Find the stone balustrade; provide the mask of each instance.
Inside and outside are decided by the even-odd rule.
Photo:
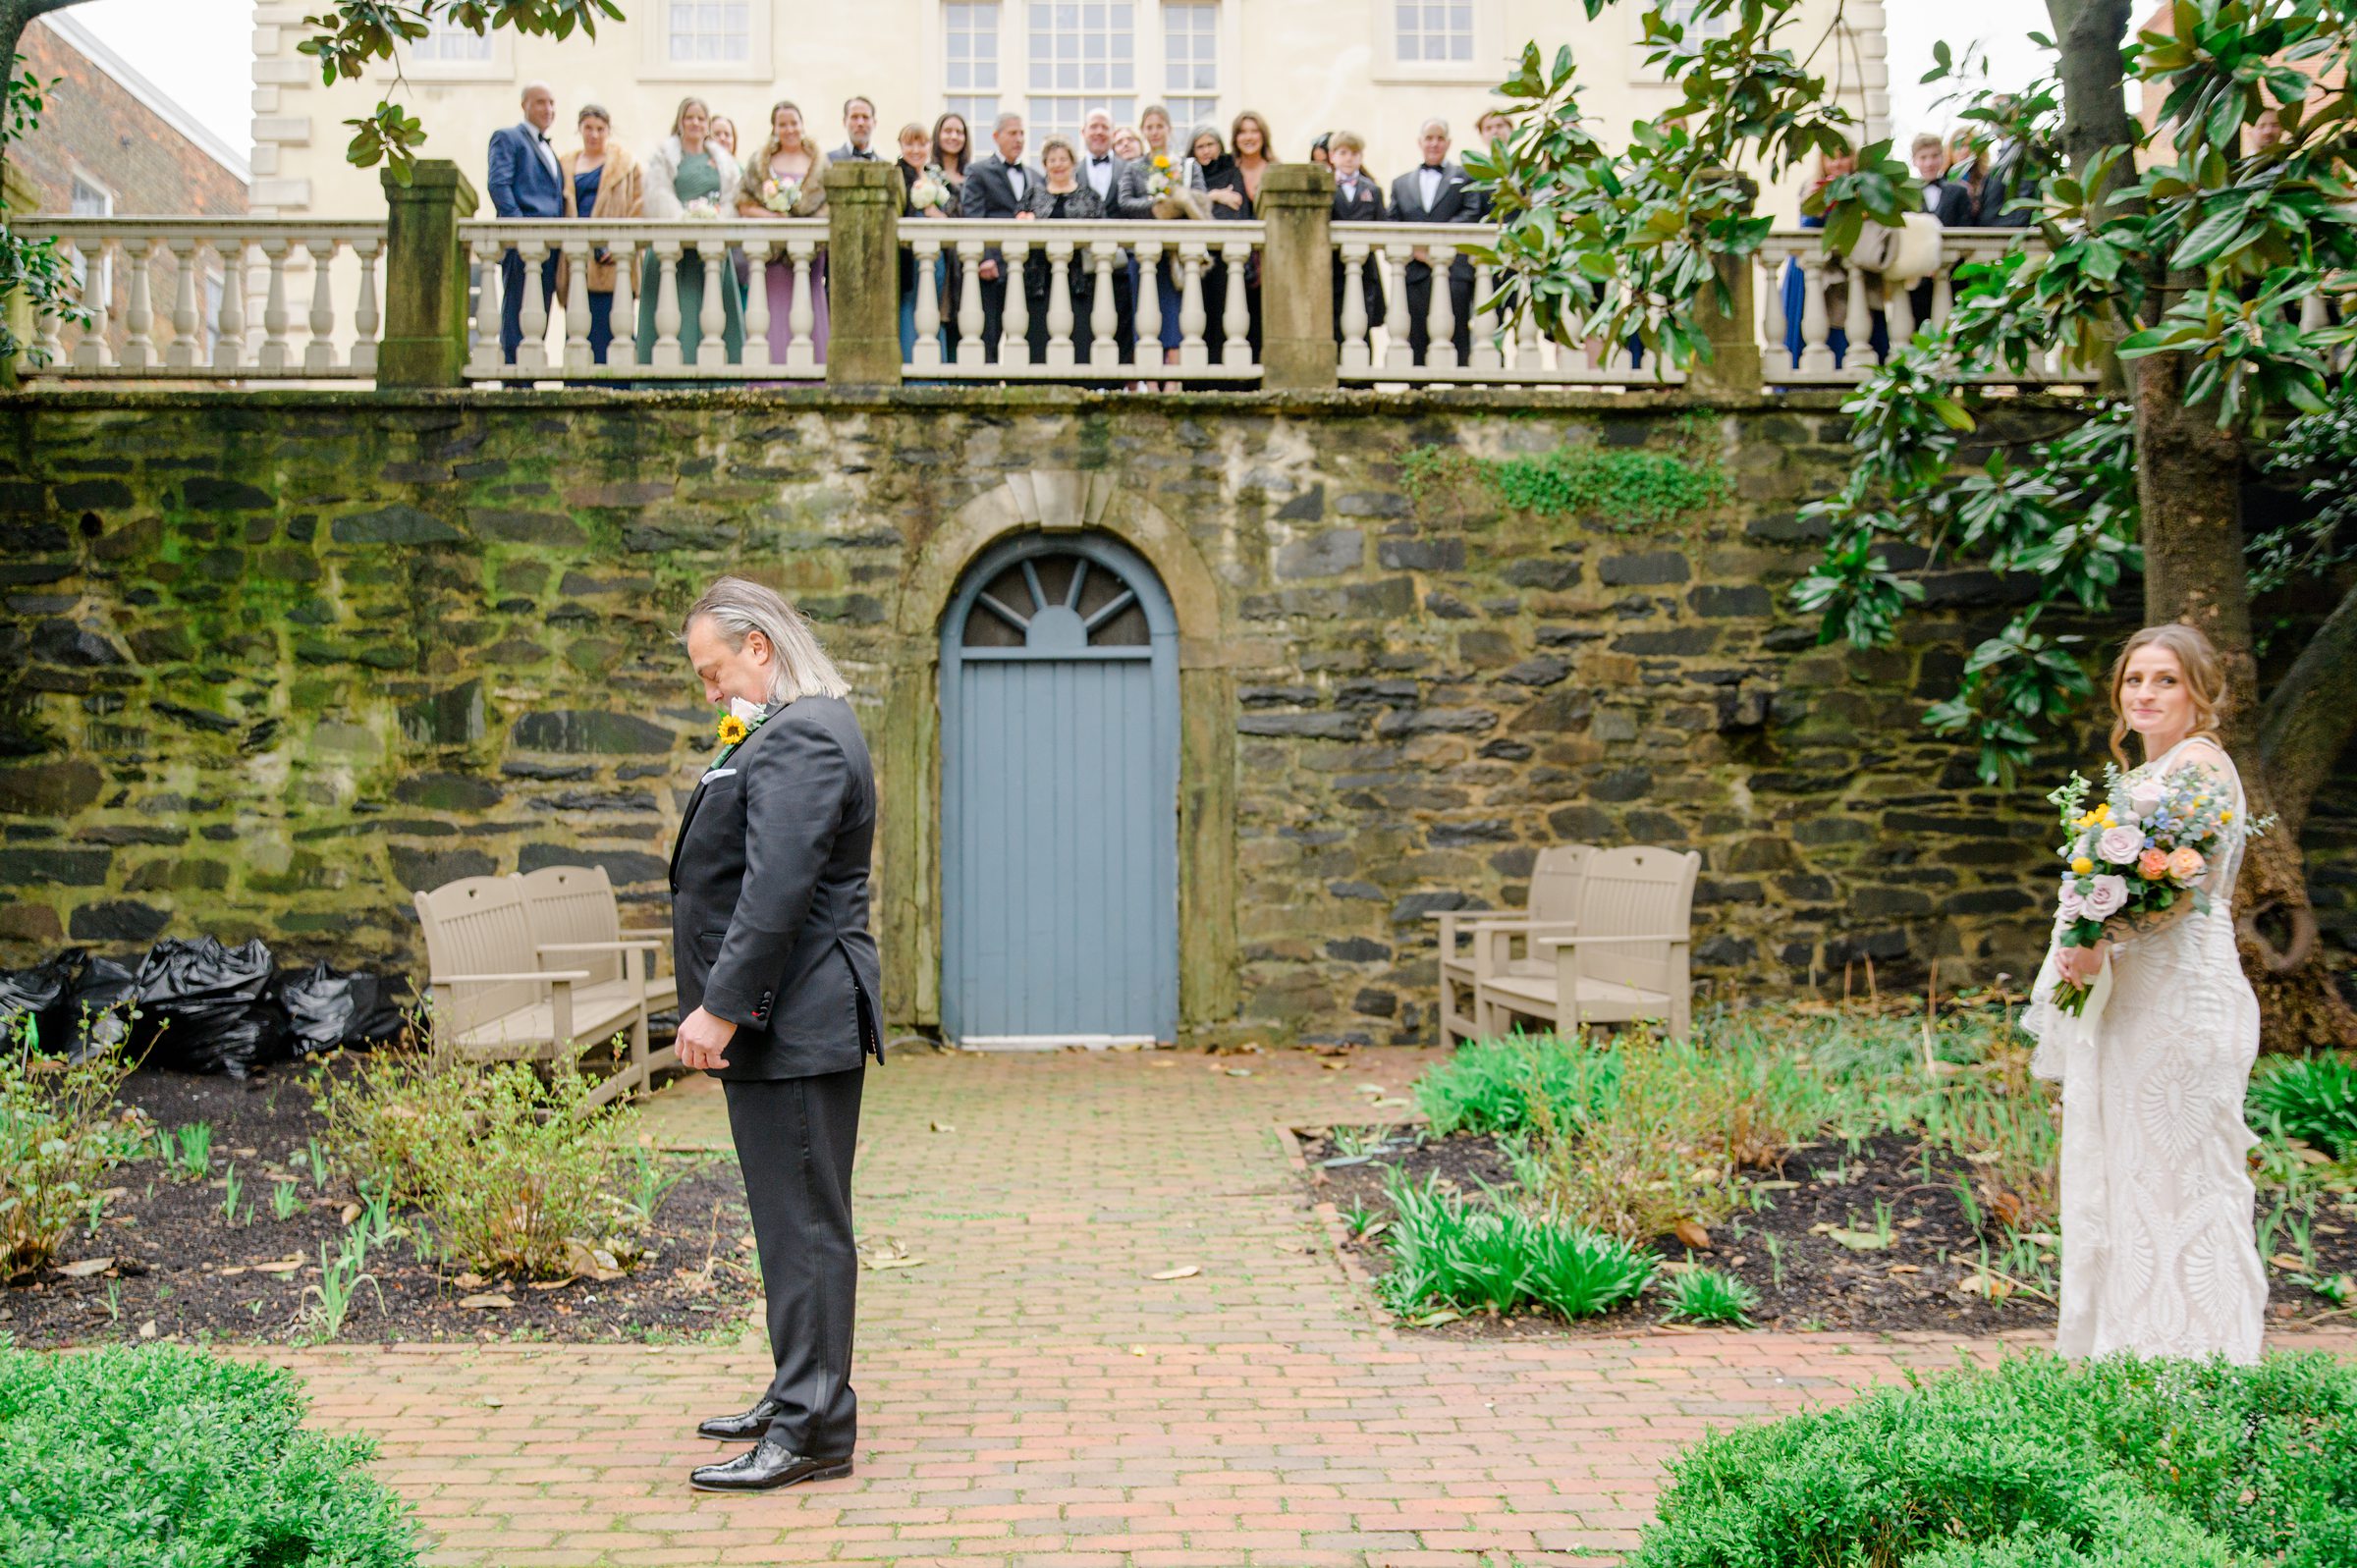
[[[39,321],[26,374],[48,382],[126,378],[253,382],[370,379],[388,387],[516,383],[825,382],[881,387],[903,382],[1240,383],[1280,390],[1448,385],[1635,389],[1686,383],[1618,344],[1558,345],[1511,311],[1511,285],[1476,254],[1495,235],[1489,226],[1332,223],[1328,174],[1307,164],[1271,170],[1254,222],[900,220],[900,182],[892,165],[847,165],[833,171],[828,213],[812,219],[557,221],[475,219],[473,192],[454,166],[426,163],[409,186],[388,185],[388,223],[121,217],[27,220],[23,232],[60,238],[80,273],[89,327]],[[1735,307],[1703,322],[1715,351],[1693,381],[1721,391],[1855,382],[1872,371],[1879,326],[1899,343],[1917,328],[1914,297],[1866,273],[1862,288],[1815,230],[1773,231],[1752,264],[1723,268]],[[1950,311],[1955,268],[2044,241],[2032,230],[1948,230],[1924,292],[1932,324]],[[1410,347],[1409,270],[1446,278],[1453,264],[1471,271],[1470,301],[1433,286],[1419,302],[1426,352]],[[511,359],[502,350],[503,259],[521,259],[521,343]],[[592,266],[612,268],[611,346],[593,343],[591,294],[580,283]],[[2053,355],[2006,381],[2083,384],[2094,377]],[[896,328],[905,268],[913,278],[913,347],[904,357]],[[536,281],[559,259],[573,283],[553,301]],[[292,312],[289,294],[308,289],[308,312]],[[985,341],[993,302],[1001,331]]]

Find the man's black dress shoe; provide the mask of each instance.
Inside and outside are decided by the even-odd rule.
[[[722,1463],[698,1467],[691,1472],[690,1483],[694,1488],[719,1491],[748,1491],[779,1488],[805,1482],[845,1477],[852,1474],[852,1457],[817,1458],[794,1453],[784,1441],[765,1436],[752,1450]]]
[[[782,1401],[765,1397],[748,1410],[740,1413],[706,1419],[699,1424],[697,1431],[700,1436],[721,1440],[757,1440],[766,1433],[771,1422],[784,1408]]]

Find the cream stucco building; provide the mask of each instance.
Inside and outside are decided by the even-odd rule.
[[[610,109],[616,137],[642,156],[664,134],[680,97],[696,92],[740,124],[749,155],[775,99],[793,98],[829,148],[839,144],[842,101],[857,92],[876,102],[884,156],[899,126],[956,107],[988,138],[987,120],[1004,110],[1025,113],[1034,132],[1072,131],[1092,107],[1131,122],[1147,103],[1168,104],[1176,123],[1226,126],[1246,107],[1267,117],[1284,159],[1301,159],[1317,133],[1345,126],[1367,136],[1369,170],[1387,181],[1416,161],[1417,126],[1429,115],[1449,119],[1461,146],[1526,41],[1574,49],[1586,107],[1609,138],[1675,102],[1675,89],[1645,68],[1637,0],[1624,0],[1591,23],[1576,0],[855,0],[791,6],[780,0],[623,0],[629,21],[604,24],[595,42],[438,31],[404,55],[405,101],[428,129],[427,155],[455,159],[480,186],[489,134],[516,121],[521,84],[544,79],[558,93],[557,146],[571,146],[574,112],[590,100]],[[305,0],[265,0],[255,6],[252,210],[258,215],[361,216],[383,210],[377,173],[346,162],[347,120],[366,113],[393,81],[390,65],[370,80],[322,87],[314,61],[299,53]],[[1883,4],[1850,0],[1844,25],[1815,52],[1818,68],[1876,137],[1889,131]],[[1824,35],[1835,0],[1810,0],[1792,37],[1804,51]],[[1766,208],[1788,222],[1797,208],[1799,176],[1764,194]]]

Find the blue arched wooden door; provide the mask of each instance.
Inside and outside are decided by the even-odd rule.
[[[944,619],[941,667],[943,960],[943,1023],[952,1040],[985,1046],[1175,1038],[1178,1012],[1178,625],[1170,601],[1149,565],[1132,550],[1102,534],[1027,534],[991,547],[966,571]]]

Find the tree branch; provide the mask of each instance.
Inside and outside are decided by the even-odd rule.
[[[2335,607],[2272,692],[2260,713],[2259,756],[2280,823],[2277,830],[2296,842],[2315,795],[2357,730],[2357,589],[2352,589]]]

